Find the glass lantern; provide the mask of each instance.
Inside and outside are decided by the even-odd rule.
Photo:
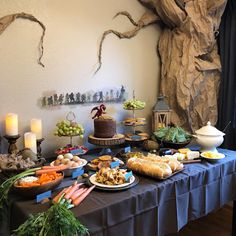
[[[159,95],[158,98],[153,110],[153,122],[152,129],[154,133],[158,128],[166,127],[169,126],[170,122],[171,110],[169,106],[165,103],[164,97],[163,95]]]

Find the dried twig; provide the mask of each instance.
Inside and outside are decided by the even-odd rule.
[[[120,15],[126,16],[134,26],[138,26],[138,23],[137,22],[133,20],[132,16],[130,15],[131,14],[126,11],[121,11],[123,12],[118,12],[113,18],[113,19]]]
[[[4,32],[6,28],[18,18],[25,19],[35,22],[39,24],[43,30],[42,35],[41,35],[38,48],[39,48],[39,53],[38,64],[44,67],[44,65],[41,61],[43,54],[44,51],[43,42],[45,34],[46,28],[44,24],[32,15],[30,14],[25,13],[21,12],[23,13],[18,13],[5,16],[1,18],[0,19],[0,34]]]
[[[94,73],[95,74],[99,71],[102,65],[102,51],[103,43],[107,35],[112,34],[116,35],[119,39],[129,39],[134,37],[135,36],[136,36],[140,29],[141,29],[144,27],[154,23],[158,21],[159,19],[157,15],[153,14],[150,12],[144,13],[138,22],[136,22],[134,21],[129,13],[125,11],[123,11],[116,14],[115,17],[119,15],[124,15],[128,17],[132,24],[136,26],[134,29],[129,31],[125,32],[122,33],[115,30],[109,29],[111,30],[106,30],[103,34],[99,44],[98,59],[98,66]]]

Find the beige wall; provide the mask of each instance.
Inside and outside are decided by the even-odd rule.
[[[110,35],[104,44],[102,69],[93,77],[93,66],[98,62],[96,58],[99,40],[103,31],[109,28],[126,31],[133,27],[126,18],[122,17],[113,20],[112,18],[118,11],[128,10],[136,20],[142,15],[145,10],[136,0],[40,0],[0,0],[0,17],[17,12],[24,12],[32,14],[46,25],[46,34],[44,44],[45,51],[42,60],[45,65],[45,69],[37,64],[38,52],[37,48],[42,29],[35,23],[20,19],[14,22],[0,37],[0,79],[1,89],[0,130],[1,136],[5,134],[4,118],[6,113],[11,112],[17,113],[19,117],[19,130],[21,135],[28,130],[31,118],[41,118],[43,122],[43,135],[46,139],[42,146],[45,155],[51,155],[56,148],[67,143],[68,139],[53,136],[54,127],[57,121],[64,118],[69,111],[75,112],[77,116],[77,121],[84,125],[86,131],[85,138],[79,142],[86,142],[87,135],[92,132],[92,122],[90,114],[92,106],[66,106],[50,109],[43,109],[38,105],[40,97],[46,92],[64,93],[78,90],[83,92],[104,87],[125,85],[131,98],[133,89],[135,89],[136,95],[139,99],[146,101],[147,105],[146,110],[138,112],[140,116],[150,117],[152,108],[156,101],[160,68],[156,48],[160,30],[156,25],[144,29],[133,40],[120,40]],[[119,123],[129,113],[124,111],[121,104],[108,105],[108,112],[116,118]],[[1,146],[5,153],[7,145],[3,138]],[[18,147],[23,147],[23,137],[18,140]],[[118,130],[122,132],[124,127],[118,126]]]

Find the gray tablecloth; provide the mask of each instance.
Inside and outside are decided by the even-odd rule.
[[[122,191],[112,192],[97,190],[92,192],[81,205],[72,210],[79,219],[88,227],[91,234],[98,236],[102,235],[117,236],[126,235],[141,236],[162,235],[179,231],[188,221],[196,219],[205,215],[221,207],[226,203],[234,199],[236,195],[236,152],[227,150],[219,149],[220,152],[225,154],[227,158],[214,162],[203,161],[202,163],[189,164],[185,165],[185,169],[181,172],[164,181],[158,181],[154,179],[139,176],[140,181],[138,185],[130,189]],[[11,203],[11,216],[10,223],[11,229],[14,229],[26,219],[30,213],[34,213],[46,210],[49,205],[38,205],[33,201],[18,200]]]

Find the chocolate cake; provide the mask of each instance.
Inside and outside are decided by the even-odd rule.
[[[116,122],[113,118],[105,116],[101,116],[101,117],[94,119],[94,136],[98,138],[112,138],[116,133]]]

